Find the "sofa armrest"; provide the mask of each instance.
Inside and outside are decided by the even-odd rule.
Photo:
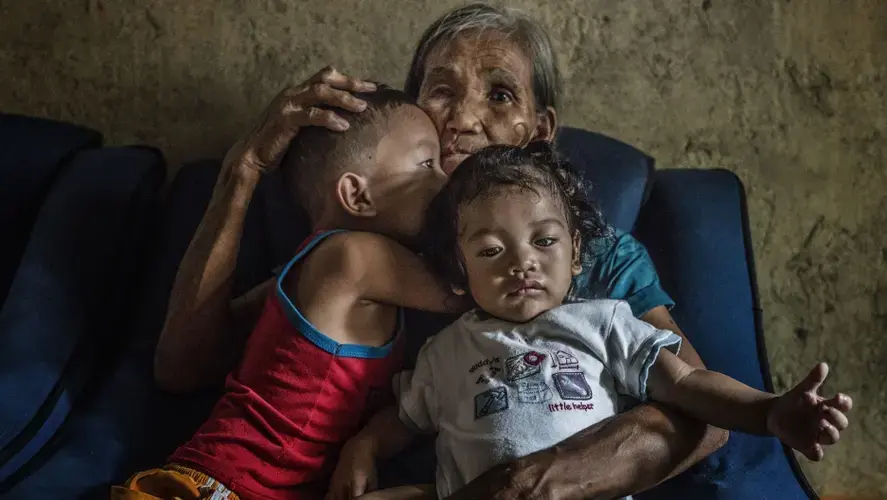
[[[656,173],[649,199],[642,211],[636,227],[636,235],[646,246],[658,270],[663,286],[677,303],[671,313],[709,368],[726,374],[760,390],[772,390],[772,386],[762,330],[761,317],[743,185],[735,175],[725,170],[665,170]],[[754,436],[734,432],[723,448],[686,473],[645,494],[640,498],[697,498],[740,499],[751,498],[770,499],[815,498],[815,494],[801,473],[793,454],[774,438]]]
[[[42,206],[5,302],[0,310],[0,384],[0,465],[0,481],[7,478],[29,459],[53,434],[79,396],[94,367],[92,361],[98,351],[119,342],[117,337],[126,333],[118,328],[133,292],[133,273],[139,265],[139,255],[165,173],[162,157],[155,150],[144,148],[89,149],[78,154],[56,181]]]

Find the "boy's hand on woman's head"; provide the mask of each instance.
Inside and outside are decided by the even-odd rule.
[[[225,157],[223,168],[238,174],[250,175],[265,173],[274,169],[279,165],[290,143],[302,126],[322,126],[334,131],[348,130],[348,122],[326,107],[339,108],[353,112],[360,112],[365,109],[366,103],[352,95],[352,92],[370,92],[376,89],[375,84],[346,76],[331,67],[326,67],[300,85],[286,88],[275,97],[261,114],[252,130],[234,144]]]
[[[767,419],[767,429],[787,445],[799,451],[809,459],[815,461],[821,460],[824,454],[823,446],[835,444],[840,438],[840,433],[850,424],[845,414],[853,407],[851,397],[840,393],[829,399],[820,396],[818,391],[828,375],[828,366],[824,363],[819,363],[799,384],[783,395],[773,400]]]

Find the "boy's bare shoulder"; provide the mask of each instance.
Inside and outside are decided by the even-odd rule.
[[[380,257],[388,255],[394,246],[400,246],[400,244],[388,237],[375,233],[360,231],[348,231],[331,235],[322,242],[324,258],[341,264],[344,267],[359,267],[376,260]]]
[[[380,234],[358,231],[349,231],[333,234],[324,239],[303,261],[302,279],[325,282],[326,286],[338,282],[353,287],[363,280],[387,271],[395,262],[387,257],[391,251],[393,245],[400,245],[393,240]],[[353,291],[360,291],[357,287]]]
[[[330,244],[338,245],[342,248],[351,247],[368,247],[389,246],[393,244],[398,244],[394,240],[386,236],[376,233],[364,231],[345,231],[336,233],[327,238]]]

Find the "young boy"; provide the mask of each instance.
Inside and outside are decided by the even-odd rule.
[[[402,307],[444,312],[451,298],[416,255],[404,246],[413,243],[429,202],[447,180],[440,166],[438,134],[432,122],[405,93],[380,86],[378,91],[358,96],[368,104],[361,114],[343,114],[352,125],[344,134],[311,127],[301,131],[280,166],[286,183],[309,214],[314,232],[282,271],[246,347],[241,364],[227,377],[225,394],[191,440],[174,451],[165,467],[136,474],[124,486],[112,488],[112,498],[237,498],[310,499],[322,497],[342,444],[359,430],[371,414],[388,401],[392,376],[400,367],[403,324]]]

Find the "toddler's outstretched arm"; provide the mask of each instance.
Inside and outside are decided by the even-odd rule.
[[[676,406],[692,416],[721,428],[756,434],[772,434],[810,459],[817,461],[823,457],[822,446],[836,443],[840,437],[840,432],[848,426],[847,412],[852,408],[852,401],[848,395],[839,394],[830,399],[820,396],[818,392],[828,373],[828,367],[823,363],[818,364],[803,381],[786,393],[780,396],[760,391],[720,373],[694,368],[669,351],[661,350],[648,378],[648,391],[653,399]]]
[[[415,434],[399,419],[397,406],[391,406],[382,410],[372,418],[365,428],[347,442],[343,449],[338,463],[331,480],[327,495],[327,500],[350,499],[377,489],[376,461],[388,458],[405,449],[415,439]]]

